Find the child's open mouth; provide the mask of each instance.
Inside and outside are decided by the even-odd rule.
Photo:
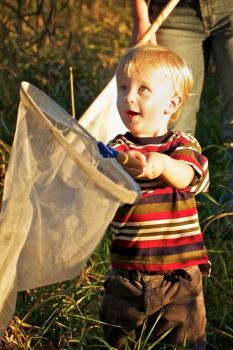
[[[131,118],[135,116],[139,115],[139,112],[134,111],[130,110],[127,110],[127,114],[129,118]]]

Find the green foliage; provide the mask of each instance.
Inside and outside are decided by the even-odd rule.
[[[129,1],[99,0],[92,1],[84,0],[1,0],[0,5],[0,20],[1,24],[0,39],[0,135],[1,191],[7,163],[14,131],[19,100],[19,90],[21,81],[25,80],[39,87],[71,113],[69,67],[73,66],[74,76],[76,114],[80,116],[112,77],[119,57],[128,46],[131,30],[131,19]],[[19,293],[15,315],[12,319],[1,344],[1,349],[45,350],[50,349],[93,349],[110,348],[104,343],[98,313],[103,287],[104,278],[110,266],[109,257],[109,238],[106,237],[92,256],[87,265],[76,279],[59,284]],[[211,179],[211,190],[209,194],[201,195],[197,197],[201,221],[205,234],[206,242],[213,268],[212,277],[205,279],[204,283],[208,322],[207,327],[208,349],[231,349],[233,342],[233,282],[232,277],[233,273],[232,260],[233,246],[224,228],[225,203],[227,191],[227,183],[225,179],[228,173],[229,157],[227,146],[223,144],[222,126],[222,110],[219,96],[216,92],[216,82],[212,75],[208,78],[199,113],[197,136],[210,163]],[[144,333],[134,348],[138,350],[154,348],[155,344],[150,344]],[[161,338],[155,349],[166,349]]]
[[[130,33],[130,19],[128,15],[129,5],[127,1],[121,1],[117,6],[113,0],[103,1],[60,0],[56,1],[50,0],[46,1],[42,0],[33,1],[6,0],[0,2],[0,22],[1,26],[0,39],[0,91],[1,97],[0,106],[1,138],[11,143],[14,130],[19,100],[19,89],[21,81],[27,81],[39,87],[71,113],[69,67],[73,66],[74,76],[74,86],[77,116],[81,115],[100,92],[113,75],[118,59],[122,52],[128,45]]]

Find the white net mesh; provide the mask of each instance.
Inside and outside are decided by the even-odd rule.
[[[116,103],[117,90],[116,87],[116,78],[114,77],[108,84],[105,88],[97,97],[87,110],[78,121],[83,126],[97,138],[105,143],[112,139],[118,134],[122,133],[124,134],[127,130],[123,123],[117,110]]]
[[[52,100],[38,89],[24,81],[21,87],[20,95],[21,99],[19,108],[16,132],[4,188],[0,227],[0,246],[1,250],[0,261],[0,315],[1,333],[3,332],[14,310],[17,290],[29,289],[73,278],[76,276],[101,239],[119,206],[123,203],[133,203],[138,198],[140,191],[137,185],[115,160],[103,159],[99,154],[96,142],[77,122]]]

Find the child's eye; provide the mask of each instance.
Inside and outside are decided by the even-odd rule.
[[[127,86],[124,84],[122,84],[118,86],[118,92],[125,92],[127,90]]]
[[[140,85],[139,92],[142,93],[149,91],[149,90],[146,86],[142,85],[141,87]]]

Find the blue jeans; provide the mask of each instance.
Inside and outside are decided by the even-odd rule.
[[[175,124],[175,128],[187,132],[195,133],[196,121],[196,117],[199,107],[205,71],[205,64],[206,58],[211,52],[216,68],[217,78],[222,99],[224,114],[223,127],[224,141],[232,147],[231,155],[232,159],[230,172],[230,176],[233,177],[233,0],[181,0],[157,33],[158,43],[171,49],[184,59],[188,63],[192,70],[194,78],[194,94],[184,106],[179,121]],[[155,19],[165,5],[169,1],[163,0],[152,1],[150,7],[150,16],[151,20]],[[231,180],[229,185],[233,193],[233,180]],[[205,117],[209,118],[212,116],[208,115]]]

